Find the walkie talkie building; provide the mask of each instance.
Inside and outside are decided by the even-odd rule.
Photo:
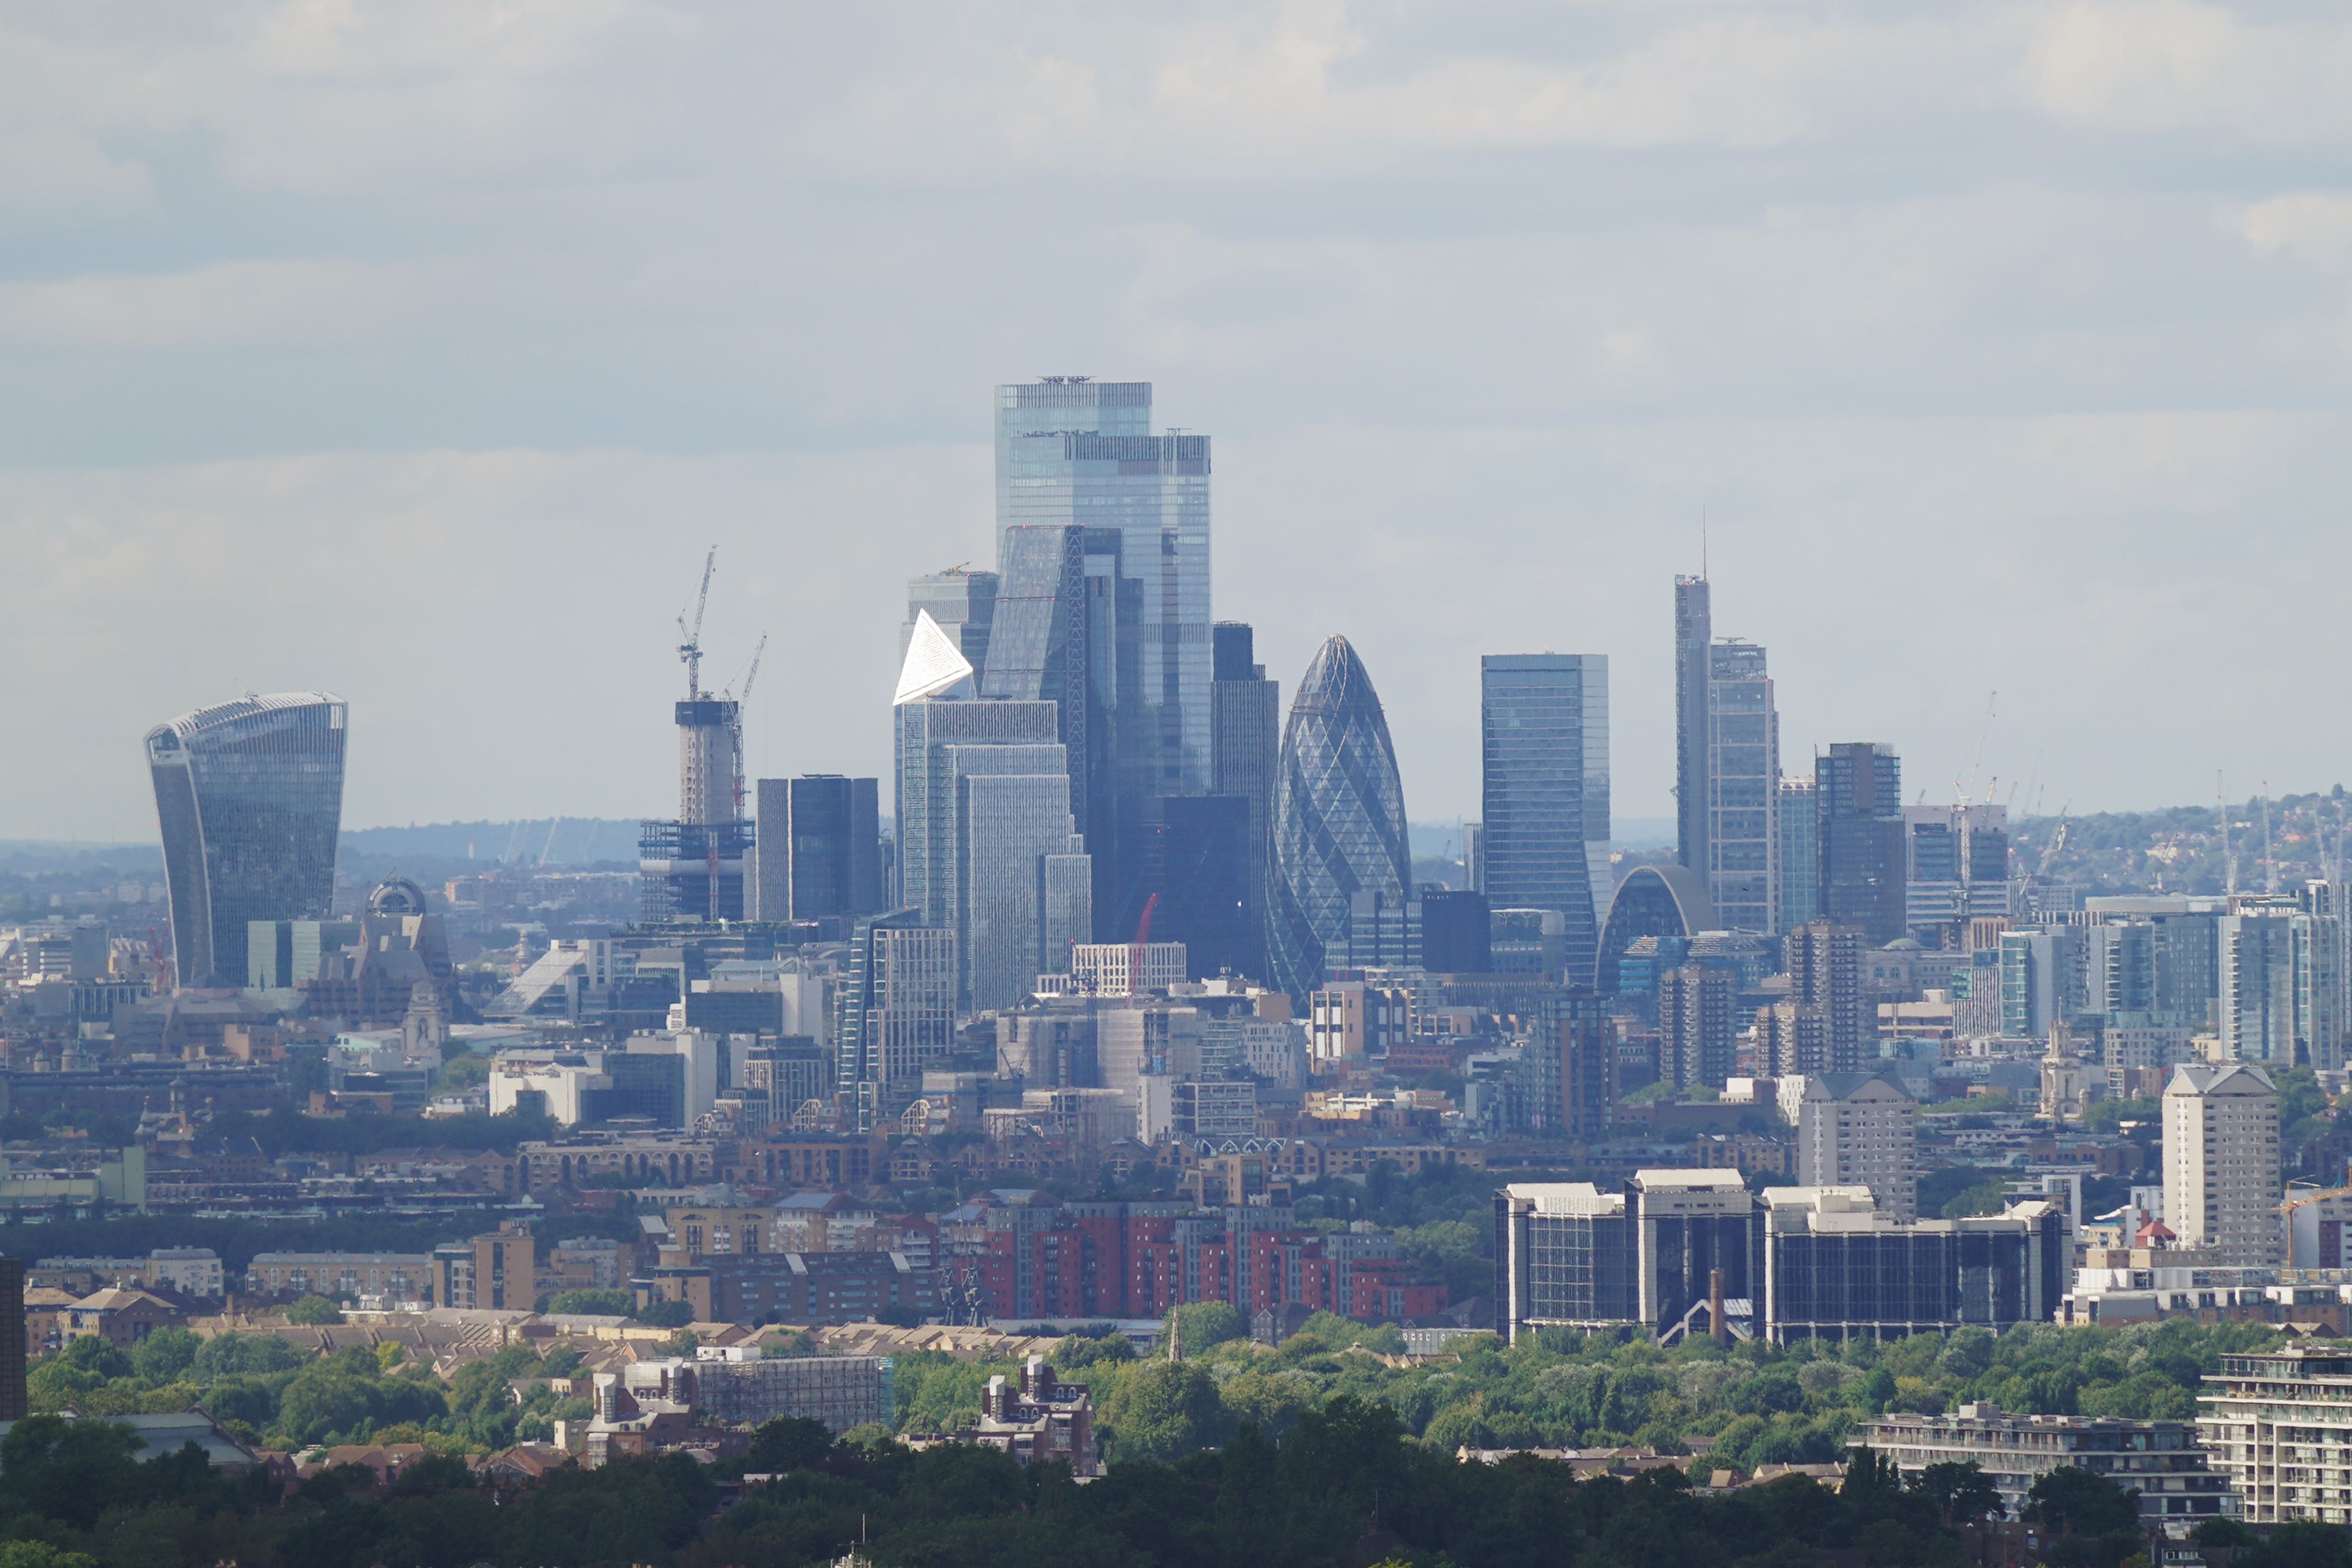
[[[1363,664],[1345,638],[1334,635],[1322,643],[1302,679],[1287,721],[1279,756],[1274,828],[1275,873],[1269,937],[1275,980],[1294,995],[1304,996],[1323,984],[1329,954],[1346,952],[1356,894],[1381,894],[1391,906],[1403,902],[1412,874],[1401,779],[1382,708]]]
[[[322,693],[251,696],[193,712],[152,730],[144,740],[160,819],[177,982],[183,986],[245,986],[247,982],[247,923],[312,918],[331,912],[343,779],[347,708],[342,699]]]

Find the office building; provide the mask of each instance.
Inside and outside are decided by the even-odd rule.
[[[1253,902],[1251,945],[1247,967],[1237,971],[1259,977],[1265,976],[1266,895],[1273,870],[1272,839],[1281,726],[1278,683],[1265,677],[1263,664],[1254,661],[1254,631],[1247,623],[1219,622],[1213,628],[1212,794],[1243,797],[1249,803],[1248,866]]]
[[[960,567],[908,580],[908,612],[901,630],[900,660],[905,661],[920,621],[927,616],[967,667],[960,684],[942,687],[940,695],[968,697],[975,695],[975,674],[987,667],[1000,580],[995,571],[973,571]]]
[[[1412,1038],[1415,1032],[1412,996],[1405,988],[1359,981],[1332,982],[1310,995],[1307,1010],[1310,1062],[1318,1074],[1363,1068]]]
[[[1416,894],[1421,909],[1422,967],[1433,974],[1483,974],[1491,972],[1491,910],[1483,893],[1446,890],[1425,884]]]
[[[1676,795],[1678,862],[1704,880],[1709,873],[1708,831],[1710,821],[1708,689],[1712,650],[1711,592],[1707,580],[1702,575],[1675,579],[1675,624],[1677,756]]]
[[[248,972],[247,944],[250,922],[316,919],[331,913],[342,792],[347,706],[327,693],[252,696],[192,712],[148,732],[144,743],[159,813],[176,981],[182,987],[242,986]]]
[[[1916,1103],[1888,1074],[1842,1072],[1782,1080],[1783,1110],[1796,1131],[1798,1185],[1806,1187],[1867,1187],[1876,1211],[1904,1223],[1916,1218]]]
[[[2248,1524],[2267,1525],[2303,1521],[2339,1526],[2352,1524],[2352,1500],[2345,1484],[2352,1470],[2352,1431],[2344,1416],[2352,1404],[2352,1356],[2335,1350],[2296,1345],[2271,1354],[2223,1354],[2219,1374],[2206,1373],[2199,1391],[2198,1439],[2228,1481]]]
[[[1765,650],[1747,642],[1727,639],[1715,643],[1709,653],[1706,790],[1708,805],[1706,887],[1723,927],[1770,935],[1779,931],[1780,842],[1776,817],[1780,797],[1778,720]]]
[[[2085,927],[2050,925],[2003,931],[2000,937],[2000,1034],[2012,1039],[2043,1039],[2054,1023],[2062,1023],[2084,1009],[2082,958]]]
[[[1820,911],[1830,921],[1858,928],[1872,946],[1881,946],[1906,935],[1906,864],[1899,761],[1892,747],[1869,743],[1839,743],[1815,760]]]
[[[1332,635],[1318,648],[1297,691],[1281,746],[1275,822],[1275,872],[1269,936],[1272,983],[1301,998],[1322,985],[1328,952],[1347,947],[1354,895],[1369,892],[1402,901],[1411,884],[1411,862],[1402,785],[1383,712],[1364,665],[1345,638]]]
[[[1255,873],[1250,840],[1252,816],[1249,800],[1241,795],[1158,796],[1126,803],[1115,847],[1115,902],[1107,917],[1095,923],[1108,941],[1131,940],[1142,927],[1148,908],[1151,936],[1184,946],[1194,977],[1221,974],[1252,975],[1263,973],[1258,945],[1263,883]]]
[[[1637,867],[1618,883],[1612,893],[1597,954],[1592,988],[1605,998],[1626,993],[1620,966],[1635,943],[1647,938],[1658,943],[1681,942],[1718,927],[1701,874],[1679,864]],[[1637,988],[1647,992],[1654,987],[1646,985]]]
[[[1553,909],[1564,915],[1564,959],[1569,974],[1590,975],[1600,931],[1601,911],[1612,888],[1609,852],[1608,666],[1605,655],[1486,655],[1482,660],[1482,887],[1492,907]]]
[[[1189,958],[1183,943],[1157,940],[1146,943],[1081,944],[1074,950],[1071,975],[1079,990],[1105,997],[1133,997],[1154,991],[1164,992],[1188,978]]]
[[[2175,1069],[2163,1094],[2164,1220],[2182,1248],[2205,1251],[2222,1265],[2276,1266],[2283,1247],[2278,1215],[2283,1192],[2279,1118],[2280,1096],[2263,1069],[2246,1062],[2216,1065],[2185,1064]]]
[[[1776,826],[1779,836],[1779,929],[1785,934],[1820,916],[1819,882],[1820,865],[1816,779],[1808,776],[1783,776],[1779,784]]]
[[[859,1084],[919,1086],[920,1071],[946,1058],[952,1051],[956,1017],[956,946],[953,929],[923,925],[919,909],[908,907],[858,922],[853,931],[848,981],[839,1002],[835,1088],[855,1093]]]
[[[2296,917],[2285,908],[2256,908],[2220,918],[2217,934],[2219,1029],[2222,1056],[2232,1061],[2266,1063],[2284,1068],[2297,1062],[2295,964],[2293,925]]]
[[[2239,1509],[2227,1474],[2210,1466],[2195,1422],[2012,1413],[1988,1403],[1962,1403],[1950,1414],[1889,1413],[1868,1419],[1850,1442],[1892,1462],[1910,1486],[1931,1466],[1975,1465],[1994,1489],[2009,1519],[2021,1518],[2035,1482],[2065,1466],[2084,1469],[2138,1493],[2141,1528],[2179,1539],[2204,1520],[2235,1516]]]
[[[1738,977],[1729,968],[1703,965],[1692,965],[1665,971],[1658,980],[1659,1071],[1661,1080],[1684,1088],[1705,1087],[1720,1090],[1734,1070],[1738,1027],[1735,1013]]]
[[[1484,893],[1484,825],[1477,822],[1464,822],[1462,826],[1463,867],[1466,889]]]
[[[1107,652],[1119,704],[1113,739],[1114,792],[1123,800],[1207,792],[1212,783],[1211,725],[1213,656],[1210,602],[1210,439],[1195,433],[1152,434],[1151,384],[1054,376],[1033,383],[999,386],[995,393],[995,452],[1001,570],[1012,529],[1043,525],[1113,530],[1119,540],[1114,575],[1105,580],[1101,596],[1116,605],[1118,635]]]
[[[1035,524],[1007,527],[1001,532],[999,585],[985,666],[979,675],[980,695],[994,699],[1055,703],[1058,737],[1067,758],[1074,822],[1097,860],[1097,907],[1108,904],[1115,894],[1111,874],[1122,801],[1115,789],[1115,726],[1118,714],[1112,653],[1118,642],[1118,563],[1121,541],[1117,529]]]
[[[754,919],[771,923],[835,921],[845,933],[848,923],[883,909],[877,779],[813,774],[793,779],[760,779],[756,787]]]

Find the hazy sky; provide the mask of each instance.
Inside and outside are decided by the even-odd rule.
[[[1719,630],[1769,647],[1790,768],[1835,739],[1896,744],[1909,795],[1949,799],[1998,687],[1984,773],[2042,779],[2048,810],[2182,803],[2345,779],[2352,418],[2352,30],[2342,5],[1391,4],[661,5],[629,0],[165,5],[20,0],[0,16],[0,640],[8,674],[0,837],[152,837],[139,736],[161,718],[247,690],[334,689],[353,705],[346,823],[674,810],[674,624],[709,542],[721,549],[706,639],[721,682],[771,633],[750,725],[755,770],[883,772],[904,577],[992,554],[989,388],[1046,372],[1154,381],[1160,423],[1213,434],[1216,612],[1252,622],[1286,697],[1319,637],[1349,634],[1386,701],[1416,820],[1477,813],[1477,654],[1548,649],[1610,654],[1618,813],[1671,811],[1670,575],[1696,566],[1706,510]]]

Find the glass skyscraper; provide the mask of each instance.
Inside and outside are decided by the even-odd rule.
[[[1123,798],[1204,793],[1211,788],[1210,438],[1176,431],[1152,435],[1151,384],[1058,377],[996,388],[995,444],[1001,568],[1012,565],[1012,531],[1025,526],[1056,525],[1115,530],[1119,542],[1104,611],[1115,618],[1116,634],[1107,646],[1117,793]]]
[[[1488,655],[1482,660],[1483,835],[1484,888],[1490,908],[1557,910],[1565,919],[1563,959],[1572,984],[1591,983],[1601,912],[1612,885],[1609,857],[1610,783],[1606,656],[1544,654]]]
[[[1382,709],[1364,666],[1344,637],[1331,636],[1318,650],[1300,683],[1286,727],[1279,757],[1274,826],[1274,887],[1269,936],[1274,982],[1300,998],[1322,985],[1328,954],[1347,951],[1353,901],[1359,893],[1375,894],[1401,905],[1411,883],[1411,862],[1401,781]]]
[[[1765,649],[1741,640],[1725,639],[1711,646],[1706,703],[1708,716],[1706,883],[1715,913],[1723,928],[1776,935],[1780,850],[1776,824],[1780,777],[1778,720]]]
[[[150,731],[144,741],[160,817],[177,980],[183,986],[242,986],[247,975],[247,923],[315,918],[331,913],[343,779],[347,706],[327,693],[257,695],[195,711]]]
[[[1705,879],[1708,874],[1709,789],[1708,699],[1712,635],[1710,585],[1702,576],[1677,576],[1675,580],[1677,763],[1676,793],[1678,862]]]

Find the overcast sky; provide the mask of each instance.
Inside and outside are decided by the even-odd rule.
[[[721,552],[706,637],[722,683],[772,634],[749,721],[755,770],[882,773],[905,576],[992,556],[991,385],[1055,372],[1155,382],[1158,422],[1213,434],[1216,613],[1251,621],[1286,700],[1318,639],[1348,633],[1385,699],[1417,821],[1477,814],[1477,655],[1547,649],[1610,654],[1617,812],[1671,812],[1671,574],[1696,567],[1706,513],[1718,629],[1769,648],[1791,771],[1828,741],[1892,741],[1912,798],[1950,799],[1999,689],[1982,772],[2038,781],[2046,810],[2158,806],[2346,779],[2352,442],[2352,31],[2342,5],[1725,4],[656,5],[631,0],[164,5],[19,0],[0,16],[0,622],[9,718],[0,837],[152,838],[139,737],[155,721],[248,690],[333,689],[352,704],[346,824],[675,810],[675,625],[709,543]]]

